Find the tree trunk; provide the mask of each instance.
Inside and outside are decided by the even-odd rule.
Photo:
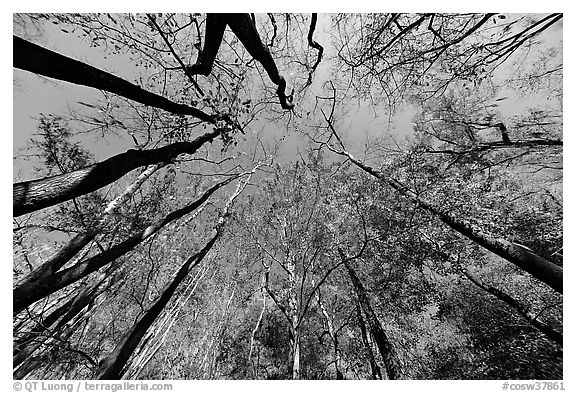
[[[95,300],[116,281],[117,276],[111,275],[116,268],[114,265],[110,269],[100,274],[89,286],[84,289],[76,296],[55,310],[46,318],[41,323],[37,323],[26,335],[15,341],[14,345],[13,360],[13,368],[15,368],[29,358],[35,350],[45,343],[50,337],[58,333],[69,322],[75,318],[83,310],[88,306],[94,304]]]
[[[289,360],[291,368],[291,378],[294,380],[298,380],[301,378],[300,369],[300,339],[298,329],[294,330],[294,327],[291,327],[292,334],[291,337],[291,345],[289,353]]]
[[[33,303],[73,283],[108,264],[131,250],[143,241],[171,222],[193,211],[203,204],[218,189],[233,181],[237,177],[235,176],[224,181],[214,186],[208,190],[198,199],[185,207],[175,211],[131,237],[103,252],[64,270],[58,272],[53,275],[35,281],[27,285],[22,285],[14,289],[13,294],[14,316]]]
[[[166,98],[143,89],[121,78],[81,62],[62,55],[17,37],[13,35],[13,67],[48,77],[68,82],[111,92],[145,105],[159,108],[175,114],[192,116],[215,125],[215,119],[211,116],[196,108],[171,101]]]
[[[291,261],[287,263],[287,269],[289,273],[288,279],[289,293],[289,305],[291,320],[292,318],[291,324],[292,338],[290,355],[291,353],[292,379],[297,380],[301,378],[300,369],[300,337],[299,314],[298,302],[296,288],[295,266],[293,262]]]
[[[166,306],[179,285],[186,277],[191,269],[200,263],[219,237],[220,232],[218,231],[203,248],[187,260],[181,267],[175,277],[158,298],[154,302],[145,314],[140,318],[136,324],[124,337],[109,356],[102,362],[99,369],[96,374],[95,379],[120,379],[123,374],[123,370],[125,365],[147,331]]]
[[[372,377],[374,379],[382,379],[382,375],[379,367],[374,357],[373,351],[369,341],[363,316],[362,315],[361,307],[359,301],[357,301],[356,311],[357,313],[357,317],[361,333],[362,339],[369,361],[371,369]]]
[[[328,332],[330,338],[333,346],[334,355],[335,377],[336,380],[342,380],[344,379],[343,375],[340,370],[340,355],[338,338],[337,333],[333,325],[332,320],[322,302],[320,288],[318,288],[314,293],[319,308],[324,318]],[[311,282],[312,288],[315,288],[315,281],[312,276]],[[313,270],[313,266],[311,263],[310,270]]]
[[[486,283],[466,270],[463,269],[464,275],[473,283],[480,288],[496,297],[514,309],[528,322],[538,330],[560,346],[563,346],[563,333],[555,330],[555,329],[541,321],[535,314],[531,312],[529,308],[518,301],[506,293]]]
[[[146,150],[129,150],[106,160],[72,172],[36,180],[21,182],[13,185],[13,213],[15,217],[45,208],[97,190],[119,179],[131,171],[141,166],[167,162],[184,153],[193,154],[207,142],[210,142],[223,133],[225,129],[217,128],[215,130],[200,136],[191,142],[179,142],[156,149]]]
[[[494,237],[475,225],[459,218],[421,199],[416,193],[397,181],[355,159],[350,153],[345,151],[338,154],[346,156],[356,165],[373,176],[384,181],[400,193],[415,202],[421,207],[434,215],[450,227],[486,249],[507,260],[532,275],[537,279],[547,284],[559,293],[563,293],[563,271],[561,267],[537,255],[525,247],[501,238]]]
[[[17,286],[28,285],[38,279],[46,278],[52,275],[63,266],[102,231],[108,217],[116,211],[125,201],[129,199],[140,186],[157,170],[165,164],[161,163],[149,167],[139,175],[135,182],[134,182],[108,204],[98,222],[90,229],[85,233],[76,235],[70,242],[61,249],[47,261],[27,275]]]
[[[267,47],[263,44],[252,20],[248,14],[231,14],[207,14],[205,36],[205,43],[201,53],[195,64],[187,68],[186,72],[192,75],[197,74],[208,76],[211,71],[227,24],[237,37],[251,56],[263,66],[271,81],[278,86],[276,93],[278,95],[282,108],[289,110],[295,107],[291,101],[291,96],[285,96],[286,82],[279,72],[274,60],[271,55]]]
[[[380,352],[385,366],[388,379],[399,379],[401,374],[399,364],[391,344],[381,324],[371,306],[365,288],[348,262],[343,263],[347,269],[355,290],[357,296],[363,310],[367,318],[368,326]],[[341,257],[344,261],[345,257],[340,250]]]
[[[235,192],[228,200],[219,218],[215,227],[215,234],[202,249],[187,260],[181,267],[175,277],[158,298],[154,302],[145,314],[139,319],[134,328],[127,332],[122,341],[116,347],[113,351],[101,364],[96,374],[95,378],[100,379],[119,379],[124,373],[124,368],[127,362],[140,343],[148,330],[166,306],[179,285],[186,277],[191,269],[200,263],[222,234],[226,219],[230,214],[230,208],[234,200],[243,190],[260,163],[250,173],[248,178],[243,184],[239,184]],[[233,290],[226,311],[228,313],[228,308],[234,294]]]
[[[29,347],[25,350],[27,355],[14,367],[13,375],[13,379],[22,379],[32,372],[45,365],[47,360],[54,356],[54,350],[61,347],[62,343],[68,343],[69,339],[77,329],[77,327],[89,317],[90,313],[87,310],[82,313],[76,313],[65,323],[60,324],[55,334],[48,337],[37,345],[33,347]],[[67,350],[81,354],[94,366],[96,365],[95,361],[83,352],[68,346]],[[34,351],[43,346],[48,351],[39,355],[41,356],[35,356]],[[40,380],[45,377],[40,376]]]

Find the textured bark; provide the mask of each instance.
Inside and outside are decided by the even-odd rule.
[[[211,116],[196,108],[171,101],[164,97],[148,91],[121,78],[81,62],[62,55],[17,37],[13,36],[13,67],[48,77],[111,92],[145,105],[159,108],[175,114],[189,115],[210,123],[215,124],[215,119]]]
[[[495,237],[485,232],[477,226],[451,214],[451,213],[431,204],[419,197],[416,193],[397,181],[355,159],[350,153],[344,151],[338,153],[347,157],[356,165],[375,177],[384,181],[391,187],[418,204],[423,209],[433,214],[450,227],[486,249],[514,264],[521,269],[529,273],[539,280],[545,283],[558,292],[563,293],[563,271],[561,267],[537,255],[525,247],[502,238]]]
[[[272,82],[278,86],[277,92],[282,108],[289,110],[295,106],[288,99],[285,92],[286,86],[286,81],[280,74],[267,46],[263,44],[252,20],[249,14],[207,14],[205,36],[205,43],[201,53],[196,63],[185,70],[189,73],[196,74],[209,75],[211,71],[227,25],[238,38],[250,55],[259,62],[264,68]]]
[[[249,174],[248,178],[243,184],[239,184],[235,192],[228,200],[221,214],[215,227],[216,232],[201,250],[189,258],[181,267],[175,277],[156,300],[144,315],[139,319],[134,328],[128,331],[121,342],[116,347],[113,351],[101,364],[96,374],[95,378],[102,379],[117,379],[121,378],[125,371],[125,366],[132,355],[149,329],[166,306],[179,285],[186,277],[191,269],[200,263],[222,234],[226,219],[230,214],[230,209],[232,204],[235,199],[242,191],[248,183],[252,175],[260,165],[259,163]],[[233,291],[227,306],[225,315],[227,314],[231,300],[234,295]]]
[[[288,282],[288,288],[289,292],[288,296],[289,306],[289,310],[291,321],[291,347],[289,352],[291,365],[291,373],[292,379],[296,380],[300,379],[300,340],[299,311],[296,287],[295,265],[292,259],[287,260]]]
[[[336,380],[343,380],[344,376],[340,370],[340,354],[338,337],[338,333],[334,327],[332,320],[328,312],[324,306],[322,301],[320,288],[319,288],[313,292],[317,302],[317,303],[322,315],[323,315],[327,330],[333,346],[334,355],[335,377]],[[312,288],[316,288],[315,280],[312,274],[311,280],[311,284]],[[314,266],[312,263],[310,266],[310,271],[314,271]]]
[[[379,367],[375,359],[368,337],[365,324],[363,314],[362,316],[361,306],[358,301],[356,309],[358,322],[360,328],[362,339],[369,361],[371,369],[372,377],[374,379],[382,379],[382,375]]]
[[[117,277],[113,275],[114,267],[100,274],[89,286],[85,288],[76,296],[60,306],[44,319],[41,323],[37,323],[27,334],[15,341],[13,355],[13,368],[15,368],[28,359],[33,353],[37,349],[46,342],[49,338],[55,334],[59,334],[61,329],[68,323],[78,316],[78,314],[88,306],[94,303],[97,297],[99,296],[115,282]]]
[[[389,380],[399,379],[401,375],[399,364],[390,341],[387,336],[370,303],[365,289],[362,283],[349,263],[345,262],[344,264],[349,274],[362,309],[365,313],[367,322],[371,333],[376,343],[383,360],[386,370],[387,375]],[[343,261],[346,257],[340,252]]]
[[[74,238],[47,261],[27,275],[17,286],[25,285],[29,285],[34,281],[40,279],[46,279],[57,271],[63,266],[102,231],[108,218],[125,202],[129,199],[140,186],[154,173],[165,164],[161,163],[149,167],[139,175],[135,181],[107,205],[98,221],[86,233],[78,234]]]
[[[119,179],[131,171],[139,167],[169,161],[184,153],[193,154],[207,142],[211,142],[222,133],[223,129],[218,128],[213,131],[202,135],[190,142],[179,142],[156,149],[146,150],[129,150],[99,163],[68,173],[41,179],[17,183],[13,185],[13,213],[15,217],[54,205],[97,190]]]
[[[290,353],[291,361],[291,367],[292,371],[291,376],[293,380],[299,380],[301,375],[300,374],[300,340],[299,333],[297,330],[292,336]]]
[[[193,211],[207,201],[210,196],[218,189],[226,185],[237,177],[232,177],[214,186],[205,192],[200,198],[188,205],[171,213],[131,237],[105,251],[83,261],[73,266],[58,272],[44,280],[37,280],[27,285],[23,285],[14,289],[13,294],[13,303],[15,315],[33,303],[73,283],[108,264],[130,251],[143,241],[171,222]]]
[[[225,15],[208,13],[206,17],[206,24],[204,45],[195,64],[187,68],[188,72],[193,75],[198,74],[207,76],[211,73],[215,59],[223,38],[226,26]]]
[[[99,369],[96,374],[95,378],[100,379],[120,379],[123,374],[123,370],[128,360],[139,344],[142,338],[150,327],[166,306],[179,285],[185,278],[190,270],[203,260],[205,256],[219,238],[220,232],[218,231],[205,246],[202,250],[190,257],[181,267],[172,282],[166,287],[162,293],[140,319],[132,329],[128,331],[121,342],[101,364]]]
[[[90,313],[85,312],[83,313],[76,313],[70,322],[55,334],[54,336],[48,337],[46,341],[39,344],[30,352],[30,356],[26,357],[20,365],[14,368],[13,375],[13,379],[23,379],[32,372],[45,365],[45,362],[55,356],[55,350],[60,347],[62,343],[67,343],[69,339],[77,329],[79,325],[87,319]],[[94,366],[96,366],[95,361],[84,352],[72,347],[67,347],[67,350],[73,352],[80,354]],[[36,349],[44,346],[46,352],[40,353],[35,357],[33,353]],[[57,378],[55,377],[46,377],[45,373],[41,378],[44,379]]]
[[[562,332],[559,332],[539,319],[538,320],[537,316],[531,312],[529,308],[503,291],[484,282],[480,279],[467,271],[464,271],[464,275],[473,283],[480,288],[496,297],[518,312],[524,319],[550,339],[561,346],[563,345],[563,336]]]

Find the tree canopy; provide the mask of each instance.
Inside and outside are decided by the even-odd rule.
[[[411,14],[199,14],[100,14],[14,14],[13,49],[15,102],[13,212],[13,375],[22,379],[562,379],[563,343],[563,99],[562,14],[433,13]],[[47,89],[53,102],[25,105],[19,100],[28,89]],[[19,124],[33,124],[34,131],[19,128]]]

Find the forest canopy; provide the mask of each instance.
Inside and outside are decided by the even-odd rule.
[[[441,13],[313,14],[202,14],[198,13],[88,14],[13,14],[14,118],[13,253],[13,377],[19,379],[563,379],[563,85],[562,14]]]

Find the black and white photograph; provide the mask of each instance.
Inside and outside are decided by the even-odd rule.
[[[497,381],[492,390],[564,390],[563,308],[563,12],[513,12],[464,12],[415,12],[387,13],[386,4],[374,5],[374,12],[286,13],[193,12],[198,4],[190,3],[173,12],[161,12],[162,4],[132,12],[12,13],[13,92],[12,171],[12,270],[12,374],[14,391],[103,391],[115,386],[96,382],[124,380],[123,390],[173,390],[166,381],[231,380],[371,380],[370,388],[380,392],[413,381]]]

